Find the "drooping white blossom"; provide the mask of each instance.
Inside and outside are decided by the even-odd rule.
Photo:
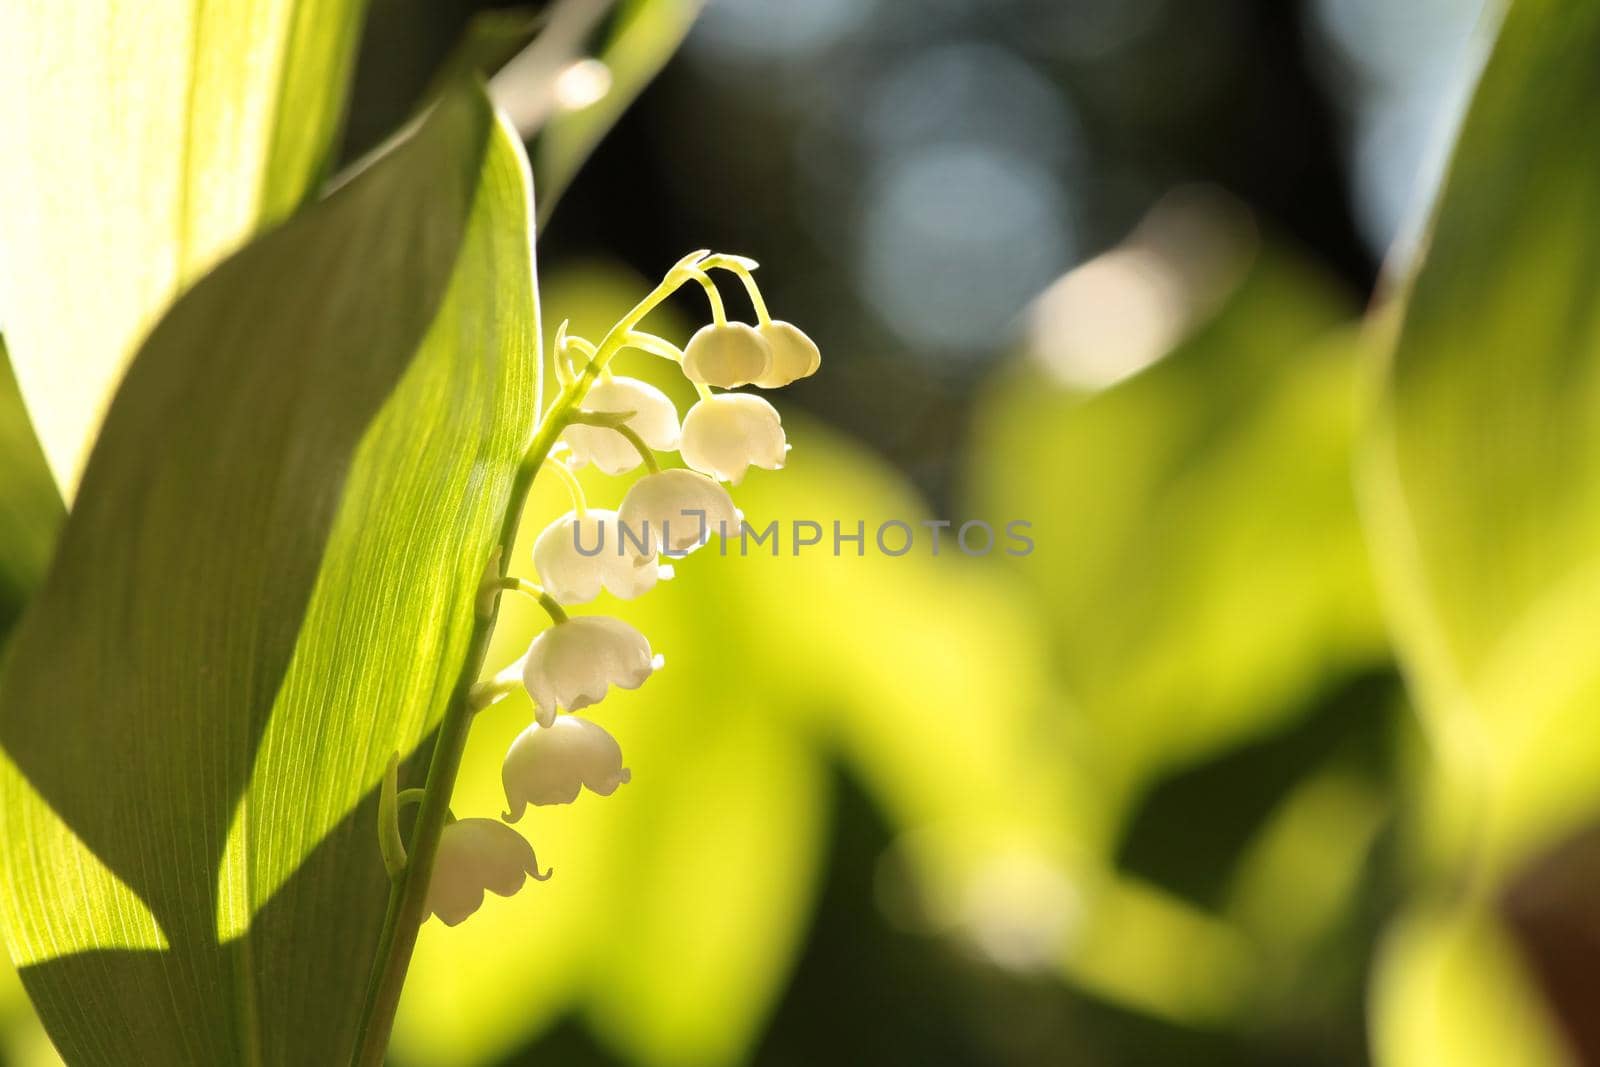
[[[806,334],[793,324],[780,320],[771,320],[756,327],[771,348],[774,356],[767,372],[753,381],[760,388],[770,389],[782,387],[813,374],[820,368],[821,357],[819,348]]]
[[[687,466],[717,479],[739,485],[751,465],[772,471],[784,467],[788,447],[779,414],[771,404],[761,397],[745,393],[722,393],[699,401],[689,411],[684,420],[681,438],[681,454]]]
[[[426,898],[426,910],[450,927],[459,924],[482,905],[486,889],[506,898],[515,894],[530,875],[541,882],[550,876],[549,872],[540,875],[533,849],[520,834],[497,820],[480,818],[465,818],[448,823],[442,831]]]
[[[617,376],[594,383],[580,409],[590,413],[635,413],[624,422],[653,450],[671,450],[677,447],[680,427],[676,407],[664,393],[649,383],[633,378]],[[607,475],[618,475],[634,469],[643,461],[636,449],[623,435],[608,427],[581,425],[566,426],[560,438],[571,448],[574,467],[590,462]]]
[[[558,710],[576,711],[603,700],[610,685],[623,689],[638,689],[662,663],[661,658],[653,655],[646,637],[623,620],[602,616],[577,616],[556,624],[538,634],[523,660],[523,681],[535,705],[537,722],[547,727],[555,720]]]
[[[536,806],[573,803],[583,787],[601,796],[608,796],[632,778],[628,769],[622,766],[622,750],[614,738],[600,726],[582,717],[561,716],[548,726],[531,725],[511,743],[503,763],[502,776],[509,811],[503,817],[512,823],[520,819],[528,803]]]
[[[727,322],[704,326],[693,335],[685,349],[682,367],[686,376],[693,382],[723,388],[732,388],[754,382],[770,372],[773,356],[772,347],[756,328],[743,323]]]
[[[671,568],[660,566],[653,551],[647,554],[638,549],[644,538],[632,540],[622,537],[615,511],[589,508],[582,516],[570,511],[550,524],[537,538],[532,554],[542,587],[562,605],[584,604],[598,597],[602,588],[623,599],[634,599],[653,588],[659,579],[671,575]]]
[[[742,517],[725,488],[703,474],[683,469],[670,469],[647,475],[629,488],[618,510],[618,523],[632,535],[644,540],[662,555],[684,555],[706,543],[711,535],[727,536],[738,531]]]

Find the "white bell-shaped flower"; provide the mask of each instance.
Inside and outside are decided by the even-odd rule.
[[[527,875],[543,882],[551,873],[539,874],[534,850],[519,833],[497,820],[467,817],[447,824],[442,831],[426,898],[426,909],[450,927],[459,924],[482,905],[486,889],[506,898],[516,893],[524,885]]]
[[[686,376],[693,382],[723,388],[732,388],[756,381],[770,372],[773,356],[772,347],[756,328],[743,323],[726,322],[704,326],[693,335],[685,349],[682,367]]]
[[[510,822],[518,821],[529,803],[535,806],[572,803],[584,787],[599,795],[608,796],[632,778],[628,769],[623,767],[621,747],[607,731],[589,720],[570,715],[558,717],[550,726],[532,725],[511,742],[501,772],[509,810],[503,817]]]
[[[750,466],[773,470],[784,467],[788,448],[778,411],[762,397],[744,393],[723,393],[701,400],[692,407],[684,419],[680,446],[683,460],[689,467],[717,479],[739,484]]]
[[[624,422],[651,448],[662,451],[676,449],[680,429],[677,411],[670,398],[654,386],[637,379],[618,376],[598,381],[590,389],[582,405],[581,411],[593,413],[635,413]],[[642,460],[636,449],[623,435],[606,426],[571,425],[563,430],[561,438],[571,449],[574,467],[589,462],[608,475],[625,473],[639,466]]]
[[[725,537],[739,530],[742,516],[725,488],[703,474],[683,469],[668,469],[641,478],[626,493],[618,511],[618,522],[631,536],[644,540],[660,554],[676,556],[684,555],[705,544],[713,532]]]
[[[602,616],[578,616],[556,624],[538,634],[523,661],[523,681],[535,705],[537,722],[547,727],[554,721],[558,710],[578,710],[601,701],[611,685],[624,689],[638,689],[662,663],[661,658],[653,655],[647,640],[637,629],[619,619]]]
[[[652,589],[660,578],[671,576],[671,568],[659,565],[653,552],[641,551],[644,539],[631,540],[621,536],[615,511],[589,508],[582,516],[570,511],[553,522],[538,536],[532,554],[542,587],[562,605],[587,603],[598,596],[603,588],[622,599],[633,599]]]
[[[778,388],[814,374],[820,367],[821,357],[819,348],[806,334],[793,324],[780,320],[772,320],[760,325],[757,330],[772,348],[773,358],[767,373],[754,380],[754,384],[765,389]]]

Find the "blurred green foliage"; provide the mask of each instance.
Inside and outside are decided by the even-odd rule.
[[[548,1060],[704,1067],[842,1056],[919,1062],[1462,1065],[1552,1067],[1582,1060],[1593,959],[1561,943],[1593,926],[1586,852],[1549,851],[1596,820],[1600,757],[1593,728],[1597,518],[1592,237],[1584,230],[1600,158],[1591,112],[1600,15],[1559,0],[1518,0],[1467,122],[1422,267],[1402,293],[1362,325],[1354,301],[1276,234],[1226,234],[1237,260],[1145,367],[1094,388],[1073,381],[1038,331],[980,390],[964,439],[964,481],[940,517],[1030,522],[1031,555],[968,558],[953,547],[886,558],[870,542],[881,521],[919,522],[936,514],[896,469],[813,418],[785,413],[794,451],[786,471],[754,473],[735,495],[753,524],[822,523],[821,549],[703,549],[644,600],[593,606],[637,624],[667,658],[664,672],[592,713],[621,740],[634,780],[611,799],[537,811],[523,825],[555,879],[486,905],[462,928],[424,927],[392,1049],[401,1067],[459,1067]],[[63,514],[10,375],[0,375],[0,639],[42,574]],[[535,170],[557,191],[681,36],[697,4],[640,0],[607,26],[616,94],[603,107],[557,119],[534,145]],[[548,321],[596,337],[646,286],[613,266],[567,264],[542,287]],[[479,715],[452,805],[461,816],[501,811],[500,757],[532,712],[517,696]],[[298,828],[240,902],[251,915],[355,796],[318,800],[316,829]],[[9,1061],[53,1062],[10,977],[0,987]],[[488,668],[508,664],[543,623],[535,608],[507,602]],[[511,569],[528,575],[532,537],[568,504],[558,482],[539,481]],[[685,408],[695,396],[678,374],[631,355],[617,369],[655,381]],[[868,535],[865,554],[829,552],[833,522]],[[625,485],[584,471],[592,502],[613,507]],[[527,28],[518,16],[495,21],[494,55]],[[385,753],[370,753],[346,785],[363,792]],[[419,590],[417,609],[462,599]],[[465,352],[482,336],[454,319]],[[8,908],[47,906],[13,892]],[[290,1025],[275,1040],[312,1040]],[[658,327],[681,343],[688,324]]]

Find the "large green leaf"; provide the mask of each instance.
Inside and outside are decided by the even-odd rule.
[[[22,387],[55,476],[69,499],[126,362],[173,295],[262,225],[282,218],[315,190],[342,113],[346,78],[365,5],[361,0],[261,0],[255,3],[160,0],[131,4],[110,0],[21,0],[0,5],[0,39],[12,44],[0,69],[0,138],[8,148],[0,182],[0,308]]]
[[[1404,305],[1383,405],[1367,469],[1374,541],[1394,610],[1398,640],[1462,812],[1480,819],[1490,848],[1480,855],[1495,868],[1562,831],[1600,804],[1600,732],[1593,728],[1600,686],[1594,619],[1600,615],[1600,269],[1600,239],[1582,221],[1600,210],[1600,131],[1591,119],[1600,97],[1600,72],[1591,61],[1600,42],[1600,11],[1591,4],[1521,0],[1511,10],[1464,127],[1425,258]]]
[[[1567,0],[1520,0],[1510,6],[1462,129],[1421,264],[1388,325],[1395,327],[1393,352],[1364,470],[1371,533],[1402,654],[1437,757],[1428,840],[1451,894],[1419,902],[1380,975],[1379,1013],[1397,1034],[1384,1061],[1402,1067],[1455,1060],[1450,1042],[1483,1037],[1483,1003],[1529,1004],[1526,1027],[1548,1027],[1547,1012],[1564,1022],[1570,1047],[1544,1061],[1592,1056],[1595,972],[1592,832],[1512,882],[1509,911],[1529,973],[1510,952],[1463,990],[1462,963],[1438,961],[1464,944],[1504,942],[1505,902],[1496,899],[1527,859],[1600,818],[1600,655],[1600,301],[1600,239],[1585,222],[1600,209],[1600,132],[1592,119],[1600,98],[1600,8]],[[1431,1029],[1399,1025],[1427,1011],[1438,1021]],[[1530,977],[1543,980],[1543,999],[1529,996]],[[1552,1045],[1548,1032],[1529,1046]]]
[[[1349,472],[1359,405],[1355,347],[1336,331],[1348,309],[1329,283],[1284,249],[1262,248],[1219,308],[1155,365],[1106,389],[1090,390],[1055,380],[1041,336],[1038,359],[1006,376],[987,392],[978,410],[970,492],[976,513],[994,520],[1029,519],[1037,550],[1007,561],[1022,576],[1046,626],[1060,679],[1079,726],[1071,735],[1073,757],[1094,770],[1106,843],[1112,842],[1130,801],[1158,775],[1221,751],[1282,724],[1331,680],[1382,657],[1382,628],[1360,533]],[[1126,310],[1113,292],[1106,296],[1113,318]]]
[[[0,484],[0,649],[29,596],[42,580],[63,514],[61,502],[33,430],[10,366],[4,343],[0,339],[0,468],[5,472]]]
[[[429,734],[458,680],[473,624],[473,601],[535,413],[537,317],[530,254],[531,205],[522,150],[475,88],[447,95],[418,127],[332,194],[224,262],[174,306],[141,349],[109,412],[46,582],[13,640],[0,698],[4,832],[0,836],[0,917],[10,951],[53,1036],[71,1063],[335,1064],[349,1056],[389,888],[377,847],[374,792],[391,752],[413,753]]]

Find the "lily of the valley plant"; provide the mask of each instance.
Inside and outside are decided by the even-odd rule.
[[[424,785],[400,788],[397,756],[385,781],[378,839],[397,892],[391,903],[391,929],[408,874],[426,879],[425,911],[453,927],[481,907],[486,891],[510,897],[532,879],[544,880],[531,845],[513,827],[529,806],[570,804],[585,790],[607,797],[631,779],[619,744],[599,723],[575,714],[602,702],[611,688],[638,689],[664,664],[645,636],[624,620],[603,616],[569,616],[567,609],[593,600],[604,590],[623,600],[640,597],[673,572],[664,561],[692,552],[712,537],[736,532],[743,519],[723,483],[739,484],[750,467],[782,468],[788,448],[778,411],[760,395],[732,390],[749,385],[771,390],[816,372],[821,361],[816,345],[794,325],[771,318],[753,275],[754,261],[700,250],[677,262],[658,285],[595,343],[558,328],[553,363],[562,389],[542,417],[522,465],[503,539],[485,577],[479,609],[489,632],[500,595],[509,591],[536,599],[551,619],[517,663],[494,678],[478,684],[459,713],[470,721],[444,726],[457,756],[473,715],[520,687],[527,690],[535,710],[534,721],[511,743],[502,768],[507,809],[499,818],[457,818],[447,805],[456,767],[436,759]],[[573,506],[539,534],[531,554],[538,581],[504,574],[502,560],[535,477],[544,471],[564,482]],[[714,320],[696,332],[684,350],[641,327],[648,314],[680,288],[692,282],[704,288]],[[670,398],[647,382],[612,374],[608,366],[617,353],[630,347],[677,363],[700,396],[681,420]],[[610,476],[634,476],[615,510],[590,506],[573,470],[587,463]],[[758,320],[754,326],[728,320],[713,273],[730,272],[745,286]],[[409,857],[399,826],[400,809],[411,802],[421,805]],[[677,449],[688,468],[663,469],[655,454]],[[443,818],[437,830],[427,824],[435,811]]]

